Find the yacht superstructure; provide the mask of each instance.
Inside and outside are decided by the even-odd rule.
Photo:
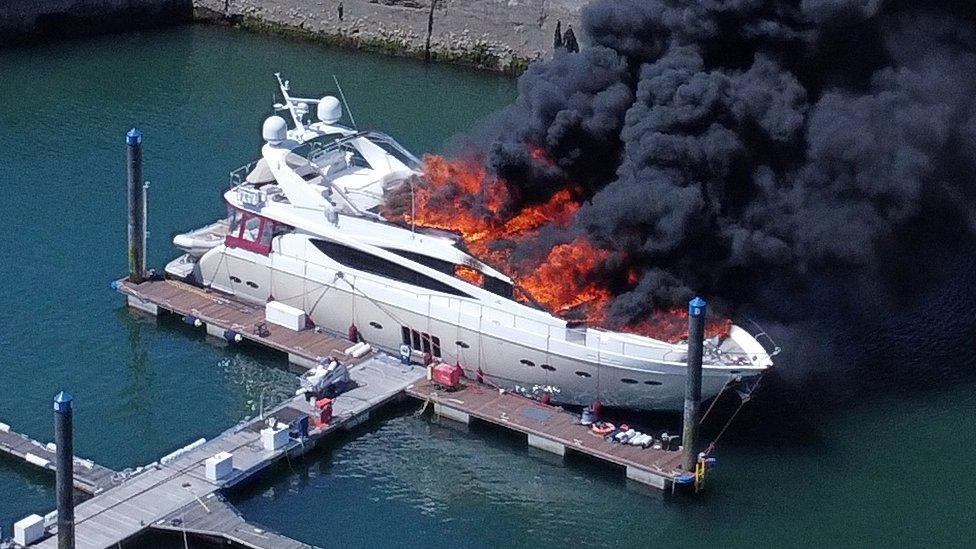
[[[418,357],[426,353],[441,361],[460,364],[470,376],[480,370],[484,379],[501,387],[524,392],[547,391],[555,402],[586,405],[599,398],[607,406],[651,410],[679,410],[682,405],[687,347],[632,334],[571,326],[564,320],[514,300],[512,279],[469,254],[454,233],[391,224],[379,213],[386,196],[422,176],[420,160],[386,134],[342,125],[343,103],[331,95],[318,99],[292,98],[289,83],[276,74],[284,101],[275,107],[289,114],[292,124],[275,115],[264,121],[261,158],[231,173],[232,187],[224,194],[229,217],[174,238],[174,244],[186,253],[166,266],[167,274],[259,304],[274,300],[303,310],[316,325],[341,334],[354,324],[365,341],[392,351],[406,344]],[[772,365],[771,353],[748,331],[733,325],[727,338],[706,340],[702,397],[714,396],[732,377],[751,377]],[[478,271],[479,285],[457,274],[463,269]],[[315,105],[316,121],[308,122],[310,106]]]

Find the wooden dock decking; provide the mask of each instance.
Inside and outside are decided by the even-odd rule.
[[[52,472],[56,471],[55,459],[56,455],[54,443],[44,444],[14,431],[6,423],[0,423],[0,453],[21,459],[31,465],[45,469]],[[121,480],[115,471],[97,464],[90,460],[80,458],[76,456],[73,461],[74,479],[74,488],[90,495],[95,495],[118,484]]]
[[[275,532],[246,521],[233,506],[218,495],[213,494],[176,511],[151,525],[152,529],[183,534],[191,534],[208,538],[225,540],[252,549],[310,549],[314,547],[279,534]]]
[[[75,459],[75,481],[78,488],[95,496],[75,507],[75,536],[78,549],[112,547],[150,528],[217,537],[256,548],[309,546],[246,523],[237,511],[220,499],[221,491],[251,479],[282,457],[301,455],[336,429],[352,427],[369,418],[371,411],[405,394],[432,403],[437,413],[465,423],[474,418],[526,434],[529,445],[563,456],[569,451],[588,455],[624,468],[628,478],[663,490],[688,480],[687,473],[679,469],[681,453],[609,443],[577,423],[575,415],[557,408],[469,381],[459,392],[441,392],[426,380],[426,368],[404,365],[386,354],[374,352],[354,361],[341,353],[352,344],[346,340],[314,330],[295,331],[268,323],[266,332],[258,333],[254,328],[265,321],[263,308],[177,281],[153,280],[135,284],[120,280],[114,287],[127,297],[128,306],[153,314],[165,311],[196,318],[206,325],[207,333],[221,338],[228,329],[255,343],[287,354],[290,362],[309,369],[330,355],[340,356],[349,369],[352,388],[333,399],[333,422],[318,428],[311,426],[307,439],[292,438],[276,451],[264,450],[259,433],[271,416],[288,425],[303,415],[313,416],[316,410],[298,395],[258,418],[247,419],[209,441],[186,448],[179,454],[122,475],[86,460]],[[52,448],[16,433],[0,423],[0,451],[50,470],[54,470]],[[207,479],[205,461],[221,451],[233,454],[233,472],[219,480]],[[56,548],[56,526],[47,515],[47,538],[32,546]]]
[[[406,388],[407,394],[415,398],[433,403],[436,412],[445,417],[466,423],[473,418],[526,434],[529,445],[563,456],[567,450],[585,454],[625,468],[627,478],[662,489],[668,488],[687,473],[681,469],[681,452],[610,443],[578,423],[578,417],[556,406],[548,406],[528,398],[469,381],[462,389],[452,392],[441,391],[425,379]]]
[[[188,506],[195,505],[210,495],[248,480],[284,456],[299,455],[309,450],[320,440],[337,429],[350,427],[368,418],[372,410],[401,395],[405,387],[424,377],[424,368],[405,368],[396,361],[376,357],[350,368],[350,376],[356,387],[334,398],[334,417],[331,423],[319,429],[312,429],[307,440],[290,439],[284,447],[275,451],[264,450],[260,440],[260,427],[271,417],[280,417],[284,422],[302,415],[312,415],[312,407],[300,397],[295,397],[265,414],[265,419],[255,418],[239,424],[207,442],[164,464],[156,463],[131,476],[118,485],[78,505],[75,510],[75,532],[78,549],[112,547]],[[233,454],[233,473],[218,481],[207,480],[204,461],[220,451]],[[41,542],[38,547],[57,547],[56,536]],[[273,544],[261,547],[277,547]]]
[[[292,363],[309,368],[330,355],[343,356],[343,363],[356,364],[368,358],[354,359],[342,355],[342,351],[350,346],[351,342],[314,330],[295,331],[270,323],[266,324],[267,332],[265,336],[255,333],[255,325],[265,322],[265,313],[262,307],[245,303],[218,292],[207,291],[183,282],[168,280],[148,280],[136,285],[122,279],[116,283],[118,291],[126,296],[131,307],[155,314],[161,309],[184,316],[192,315],[205,324],[210,335],[222,337],[225,330],[233,330],[246,339],[267,347],[286,353]]]

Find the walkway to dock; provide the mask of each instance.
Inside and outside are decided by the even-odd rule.
[[[522,396],[505,392],[469,381],[462,389],[452,392],[441,391],[425,379],[406,388],[407,394],[418,399],[432,402],[436,413],[448,418],[467,423],[473,418],[526,434],[529,445],[561,456],[570,451],[588,455],[625,468],[627,478],[665,490],[686,473],[680,469],[681,452],[610,443],[601,436],[592,434],[588,428],[579,424],[577,416],[555,406],[548,406]]]
[[[222,539],[252,549],[312,549],[313,546],[302,543],[272,531],[247,522],[233,506],[218,495],[210,495],[198,502],[194,502],[153,524],[151,528],[156,530],[201,536],[213,539]]]
[[[276,451],[265,450],[260,439],[260,431],[268,421],[255,418],[229,429],[214,439],[192,449],[173,459],[147,467],[115,486],[78,505],[75,510],[75,531],[78,548],[102,548],[116,545],[160,521],[171,520],[175,513],[192,505],[198,505],[213,493],[248,480],[282,457],[301,455],[327,434],[344,427],[348,428],[365,420],[373,409],[399,396],[405,387],[424,377],[424,368],[404,368],[398,361],[379,355],[350,368],[350,377],[355,387],[334,399],[334,421],[321,428],[312,428],[306,440],[290,438],[285,446]],[[302,397],[295,397],[264,415],[288,423],[303,415],[312,415],[313,409]],[[233,454],[233,472],[219,481],[208,480],[205,473],[205,460],[220,452]],[[57,547],[56,536],[40,542],[39,547]],[[278,547],[274,543],[262,547]]]
[[[4,423],[0,423],[0,452],[20,459],[31,465],[45,469],[52,472],[56,471],[56,447],[53,443],[45,444],[32,439],[25,435],[12,431],[10,426]],[[91,495],[97,494],[118,484],[121,480],[116,472],[110,469],[99,465],[90,460],[74,457],[73,465],[74,473],[74,485],[76,489]]]

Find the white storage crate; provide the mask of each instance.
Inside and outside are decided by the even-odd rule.
[[[265,314],[266,321],[296,331],[300,331],[305,329],[306,325],[306,316],[304,311],[276,301],[267,302]]]
[[[233,470],[233,455],[227,452],[220,452],[209,458],[205,461],[206,469],[206,476],[208,480],[214,481],[218,481],[230,475]]]
[[[288,427],[284,426],[278,429],[270,428],[266,428],[261,431],[261,437],[262,445],[265,450],[274,451],[278,450],[285,446],[289,440]]]
[[[44,534],[44,518],[36,514],[33,514],[18,521],[14,525],[14,542],[25,547],[41,538]]]

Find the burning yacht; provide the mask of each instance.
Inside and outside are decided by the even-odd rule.
[[[231,188],[224,194],[229,216],[208,226],[174,237],[174,244],[186,253],[166,266],[167,275],[262,305],[272,299],[303,310],[318,327],[344,334],[352,324],[367,342],[392,351],[406,345],[419,357],[426,354],[444,362],[460,364],[471,378],[478,373],[488,382],[510,390],[546,390],[553,402],[586,405],[599,398],[607,406],[648,410],[677,410],[682,407],[687,346],[633,334],[572,325],[565,320],[514,299],[514,280],[469,253],[460,238],[451,232],[393,223],[381,214],[386,197],[411,188],[423,175],[420,161],[388,135],[343,125],[343,102],[331,95],[318,99],[291,97],[289,83],[276,74],[284,101],[274,106],[292,120],[273,115],[263,122],[261,158],[231,173]],[[706,340],[702,397],[713,397],[731,378],[755,376],[772,365],[772,354],[749,332],[733,324],[725,337]],[[308,121],[314,105],[316,121]]]

